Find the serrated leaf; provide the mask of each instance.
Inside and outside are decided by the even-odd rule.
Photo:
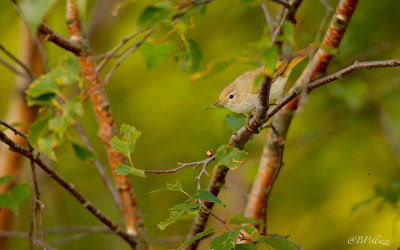
[[[165,191],[175,191],[184,192],[184,191],[179,181],[177,180],[175,184],[173,184],[167,183],[165,188],[161,188],[151,191],[151,193],[157,193]]]
[[[127,157],[130,157],[130,154],[134,151],[136,144],[137,139],[141,136],[141,132],[134,127],[126,124],[122,124],[120,131],[120,133],[123,137],[122,139],[116,138],[118,137],[113,137],[110,143],[113,148],[122,154]]]
[[[161,222],[157,225],[160,230],[165,230],[166,228],[167,227],[177,221],[185,212],[183,211],[171,211],[170,209],[170,218],[163,222]]]
[[[81,160],[85,162],[89,162],[95,159],[95,154],[90,150],[84,146],[79,144],[72,141],[71,144],[73,148],[75,155]]]
[[[38,139],[38,144],[39,150],[43,152],[48,155],[51,159],[56,160],[56,156],[53,150],[53,143],[55,142],[55,138],[50,136],[44,136]]]
[[[259,237],[261,238],[257,241],[264,243],[263,244],[272,248],[272,249],[287,250],[297,250],[297,248],[295,247],[294,243],[289,240],[283,238],[277,237],[268,236],[266,237]]]
[[[140,46],[139,51],[146,63],[146,66],[148,70],[159,64],[170,55],[171,52],[175,49],[175,45],[171,42],[167,41],[168,42],[158,43],[147,43],[149,42],[144,43]]]
[[[47,75],[43,75],[34,81],[30,85],[27,91],[26,92],[29,97],[37,98],[38,97],[47,94],[55,94],[58,89],[58,85],[54,79],[50,74],[45,74]]]
[[[246,217],[244,215],[240,214],[234,214],[229,220],[229,224],[241,225],[242,224],[260,225],[264,225],[264,222],[261,220],[256,220],[252,218]]]
[[[178,250],[183,248],[183,247],[187,245],[191,245],[194,242],[211,234],[215,232],[215,229],[213,228],[207,228],[202,232],[198,233],[190,239],[191,240],[186,241],[179,246]]]
[[[61,138],[63,134],[69,125],[68,120],[61,116],[54,116],[56,117],[52,117],[49,121],[49,129],[56,133]]]
[[[198,193],[192,196],[189,200],[190,201],[201,200],[210,202],[220,204],[225,206],[217,197],[210,192],[205,190],[198,190]]]
[[[231,146],[225,145],[223,145],[218,148],[216,152],[215,157],[216,166],[223,165],[227,166],[229,168],[233,169],[237,168],[243,163],[246,158],[247,154],[247,152],[243,150],[239,150],[238,148]]]
[[[210,244],[210,249],[215,250],[232,250],[232,247],[233,249],[235,245],[234,243],[240,232],[240,228],[237,228],[233,230],[223,234],[213,239]]]
[[[240,244],[236,244],[234,250],[257,250],[257,248],[254,244],[250,243],[242,243]]]
[[[193,212],[200,210],[201,204],[196,202],[183,202],[185,203],[180,203],[170,208],[170,210],[176,211]]]
[[[57,0],[20,0],[19,2],[18,0],[18,5],[22,13],[23,13],[24,19],[32,36],[35,37],[38,28],[40,23],[41,23],[42,19],[46,13],[50,8],[56,1]]]
[[[182,57],[181,62],[181,70],[189,73],[193,73],[197,71],[200,65],[200,62],[202,58],[202,54],[200,49],[198,45],[195,41],[191,40],[188,40],[188,43],[185,49],[185,51]]]
[[[4,176],[0,177],[0,185],[5,183],[9,181],[12,177],[11,175],[6,175],[8,176]]]
[[[25,183],[20,183],[14,187],[11,191],[6,193],[0,194],[0,207],[4,207],[8,208],[13,211],[14,214],[17,214],[19,209],[18,208],[20,204],[24,199],[30,195],[30,191],[29,184]]]
[[[129,166],[125,164],[116,164],[116,173],[120,175],[124,175],[131,174],[141,177],[146,177],[145,174],[145,172],[141,169],[136,168]]]
[[[28,134],[28,138],[27,138],[30,144],[31,143],[33,145],[37,145],[37,142],[39,138],[43,133],[45,131],[50,118],[48,117],[40,119],[36,120],[32,125],[31,123]]]
[[[267,49],[266,49],[262,56],[264,65],[265,72],[267,75],[272,77],[275,71],[275,67],[278,55],[278,49],[276,45],[275,45],[271,47]]]
[[[236,131],[238,130],[246,124],[247,119],[246,117],[242,117],[232,116],[231,114],[227,114],[224,119],[224,120],[228,122],[227,127],[233,129],[231,130]]]
[[[147,7],[140,15],[138,21],[137,20],[137,25],[139,28],[143,28],[153,26],[159,22],[162,21],[169,19],[176,12],[172,10],[172,5],[165,2],[164,3],[160,3],[157,5]]]

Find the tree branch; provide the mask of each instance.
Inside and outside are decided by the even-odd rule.
[[[32,75],[32,74],[26,65],[13,55],[0,44],[0,50],[4,51],[2,52],[4,53],[19,65],[21,66],[29,77],[29,79],[27,79],[31,81],[35,78]]]
[[[79,45],[75,42],[67,39],[59,35],[44,24],[40,24],[38,31],[42,34],[44,35],[44,39],[55,44],[60,47],[77,55],[81,55],[81,46]]]
[[[96,207],[82,194],[74,187],[74,185],[68,182],[63,178],[48,165],[39,157],[35,156],[31,151],[20,145],[11,140],[3,131],[0,131],[0,141],[6,144],[13,150],[31,160],[34,162],[42,169],[53,179],[65,189],[73,195],[82,205],[84,207],[91,213],[96,217],[103,223],[108,226],[111,230],[117,234],[130,244],[133,247],[137,245],[135,238],[128,234],[110,219],[101,211]]]
[[[280,111],[278,116],[276,116],[272,123],[273,129],[268,130],[267,140],[263,151],[264,153],[260,162],[259,170],[256,179],[252,188],[247,206],[245,215],[254,219],[261,219],[265,220],[266,217],[268,197],[282,165],[280,162],[283,154],[283,144],[286,139],[286,135],[299,102],[298,95],[303,91],[307,92],[308,88],[313,88],[316,83],[312,85],[307,83],[314,80],[321,74],[325,73],[328,64],[334,55],[334,52],[338,47],[341,41],[356,7],[358,0],[341,0],[337,8],[323,41],[323,46],[317,52],[312,60],[297,81],[293,88],[277,107],[273,107],[268,113],[268,118]],[[253,209],[255,204],[259,204],[261,209]]]
[[[129,176],[123,175],[118,175],[115,171],[117,164],[122,164],[124,159],[123,155],[111,147],[110,142],[113,136],[119,135],[112,116],[108,99],[103,87],[104,83],[101,81],[92,58],[86,36],[82,30],[82,25],[78,15],[78,11],[74,0],[67,0],[66,15],[67,24],[71,39],[74,42],[81,45],[81,50],[76,53],[82,74],[85,78],[89,85],[89,97],[95,112],[96,119],[99,127],[99,135],[102,142],[106,149],[108,159],[111,167],[114,180],[123,209],[124,219],[128,234],[135,236],[138,235],[138,244],[142,245],[146,245],[145,238],[145,232],[143,228],[143,222],[140,216],[137,207],[137,203]]]

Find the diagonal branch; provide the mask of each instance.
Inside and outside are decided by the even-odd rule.
[[[6,144],[13,150],[24,156],[32,161],[36,164],[43,170],[53,179],[65,189],[73,195],[75,199],[77,199],[85,208],[113,231],[121,237],[126,241],[133,247],[137,245],[135,238],[134,238],[128,234],[121,228],[110,219],[101,211],[96,207],[82,194],[74,187],[74,185],[68,182],[56,172],[47,164],[39,157],[37,157],[34,153],[22,146],[21,146],[13,141],[2,131],[0,131],[0,141]]]

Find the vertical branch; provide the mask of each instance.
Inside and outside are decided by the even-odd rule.
[[[283,107],[273,122],[273,127],[279,133],[275,134],[274,129],[270,129],[265,143],[256,179],[252,188],[246,208],[246,216],[256,219],[261,219],[266,220],[267,202],[272,186],[278,175],[280,169],[282,165],[278,160],[282,158],[283,148],[282,144],[286,139],[286,135],[295,112],[298,106],[299,101],[299,97],[296,97]],[[307,87],[309,82],[314,80],[325,73],[327,66],[334,55],[334,51],[338,48],[341,41],[356,7],[358,0],[340,0],[338,6],[322,43],[322,47],[318,50],[313,59],[297,81],[293,89],[298,86],[303,86]]]
[[[144,233],[143,225],[138,213],[136,201],[129,175],[127,176],[115,174],[116,164],[123,163],[123,155],[112,148],[109,142],[113,136],[117,135],[117,130],[111,112],[108,100],[94,63],[92,60],[92,56],[89,51],[87,39],[82,30],[81,23],[78,16],[78,11],[74,0],[67,0],[67,23],[71,41],[75,42],[81,46],[81,49],[77,55],[82,74],[88,82],[89,88],[89,97],[95,112],[96,119],[99,127],[99,136],[106,149],[109,162],[112,169],[113,176],[120,200],[128,234],[135,236],[138,235],[140,240],[144,240]]]

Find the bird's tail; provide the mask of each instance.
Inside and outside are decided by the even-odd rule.
[[[285,60],[277,63],[276,66],[276,70],[273,76],[273,80],[280,76],[284,76],[285,77],[287,73],[291,72],[291,69],[295,66],[300,62],[312,52],[314,51],[315,47],[312,43],[295,54],[291,56],[290,56]]]

